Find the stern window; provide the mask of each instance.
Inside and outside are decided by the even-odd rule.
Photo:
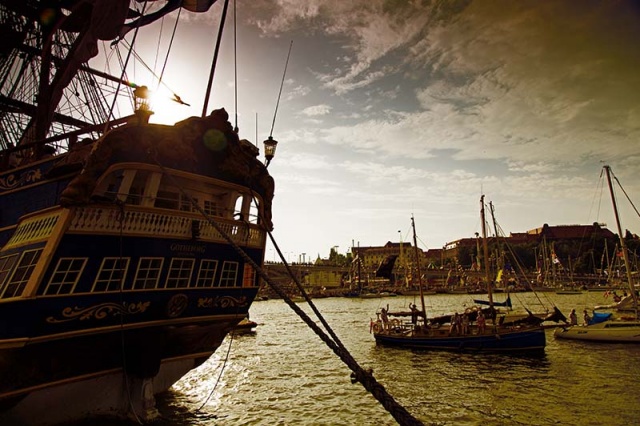
[[[79,279],[86,264],[88,258],[60,258],[54,272],[44,293],[46,295],[51,295],[68,294],[72,293]]]
[[[164,260],[163,258],[139,258],[138,267],[134,281],[134,289],[155,289],[157,286]]]
[[[219,205],[217,201],[213,200],[205,200],[204,203],[204,211],[207,215],[216,216],[223,216],[224,208],[220,205]]]
[[[236,284],[236,280],[238,273],[238,269],[239,265],[238,262],[225,261],[222,267],[221,276],[219,286],[222,287],[234,287]]]
[[[174,210],[178,209],[179,201],[180,197],[178,192],[174,192],[162,190],[158,190],[157,197],[155,203],[155,207],[159,208],[170,209],[174,209]]]
[[[24,252],[14,272],[6,286],[2,294],[2,298],[7,298],[16,297],[21,295],[39,259],[42,249],[32,250]]]
[[[194,259],[174,258],[171,263],[166,283],[165,288],[181,288],[188,287],[191,276],[195,263]]]
[[[19,254],[14,254],[0,258],[0,293],[1,295],[4,288],[4,283],[7,277],[13,268],[15,264]]]
[[[213,287],[217,268],[218,264],[218,260],[214,260],[202,259],[201,264],[198,276],[196,283],[196,287]]]
[[[99,272],[93,285],[92,292],[116,291],[124,288],[122,284],[128,268],[130,259],[128,258],[104,258]]]

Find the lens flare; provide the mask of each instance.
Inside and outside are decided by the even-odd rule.
[[[222,131],[215,129],[210,129],[205,132],[203,138],[203,142],[206,147],[212,151],[221,151],[225,149],[227,145],[227,141],[226,137]]]

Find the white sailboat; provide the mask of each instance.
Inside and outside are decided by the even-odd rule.
[[[633,303],[633,313],[629,315],[615,318],[610,315],[604,315],[604,321],[593,323],[593,320],[587,324],[583,325],[574,325],[569,327],[557,328],[554,333],[555,338],[602,342],[640,343],[640,319],[638,316],[638,297],[632,281],[631,270],[619,216],[615,197],[611,180],[611,171],[610,166],[606,165],[603,168],[606,174],[608,186],[611,196],[619,237],[625,265],[627,281]]]

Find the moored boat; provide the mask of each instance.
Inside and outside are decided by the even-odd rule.
[[[554,332],[555,337],[563,339],[612,343],[640,343],[640,320],[632,316],[623,316],[623,317],[607,319],[600,322],[596,322],[568,327],[557,328]]]
[[[99,1],[69,1],[51,10],[52,22],[39,21],[41,2],[2,2],[0,16],[7,40],[0,64],[4,76],[2,90],[2,165],[0,173],[0,359],[0,424],[51,424],[97,414],[130,416],[142,421],[158,417],[154,397],[211,356],[225,337],[247,314],[259,288],[255,267],[263,263],[267,231],[271,229],[271,203],[274,185],[265,164],[257,158],[258,148],[239,137],[224,108],[168,126],[148,123],[151,111],[142,86],[135,87],[135,112],[121,119],[111,120],[108,107],[96,103],[86,117],[64,115],[79,110],[61,104],[71,99],[64,91],[100,90],[102,79],[123,83],[122,79],[91,71],[81,51],[95,49],[98,39],[117,38],[119,31],[107,31],[97,38],[92,22],[109,22],[116,30],[131,24],[128,1]],[[269,138],[265,151],[268,163],[276,142]],[[41,77],[39,84],[30,84],[34,75]]]
[[[610,166],[606,165],[602,167],[605,173],[610,194],[625,266],[625,270],[630,293],[627,299],[623,299],[625,303],[625,310],[632,312],[621,316],[615,316],[611,313],[607,314],[594,312],[593,317],[585,318],[585,322],[581,325],[575,324],[568,327],[557,328],[553,333],[556,338],[599,342],[618,343],[640,343],[640,319],[638,311],[638,296],[632,280],[632,274],[621,224],[611,178],[612,172]],[[585,315],[589,314],[585,310]]]
[[[532,316],[508,325],[500,322],[493,304],[492,290],[487,272],[486,282],[489,299],[489,307],[485,309],[477,307],[462,309],[462,313],[431,318],[427,317],[423,293],[421,296],[421,311],[415,305],[411,305],[411,312],[394,314],[383,307],[377,314],[377,319],[371,322],[370,328],[377,343],[387,345],[414,348],[459,351],[486,352],[539,352],[544,350],[546,343],[545,332],[538,319]],[[488,252],[486,242],[486,231],[484,213],[484,195],[481,199],[481,214],[483,226],[484,258],[488,260]],[[417,247],[415,224],[412,216],[412,224],[414,239],[414,246]],[[411,316],[410,322],[403,319],[407,316]]]

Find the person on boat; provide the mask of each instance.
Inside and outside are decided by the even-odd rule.
[[[577,325],[578,321],[577,320],[577,315],[575,309],[572,309],[569,316],[569,325],[573,326],[576,325]]]
[[[414,326],[417,324],[418,311],[416,305],[414,304],[410,304],[411,316],[411,321]]]
[[[461,324],[461,320],[460,316],[458,312],[455,312],[454,316],[451,318],[450,335],[459,334],[460,334]]]
[[[586,326],[590,324],[591,318],[588,313],[586,309],[583,312],[583,325]]]
[[[486,328],[486,320],[482,310],[479,310],[478,313],[476,321],[478,330],[478,334],[483,334]]]
[[[385,327],[388,322],[389,320],[388,318],[387,311],[384,307],[382,308],[381,309],[380,316]]]
[[[467,334],[469,333],[469,316],[466,312],[462,315],[461,326],[462,330],[462,334],[466,335]]]

